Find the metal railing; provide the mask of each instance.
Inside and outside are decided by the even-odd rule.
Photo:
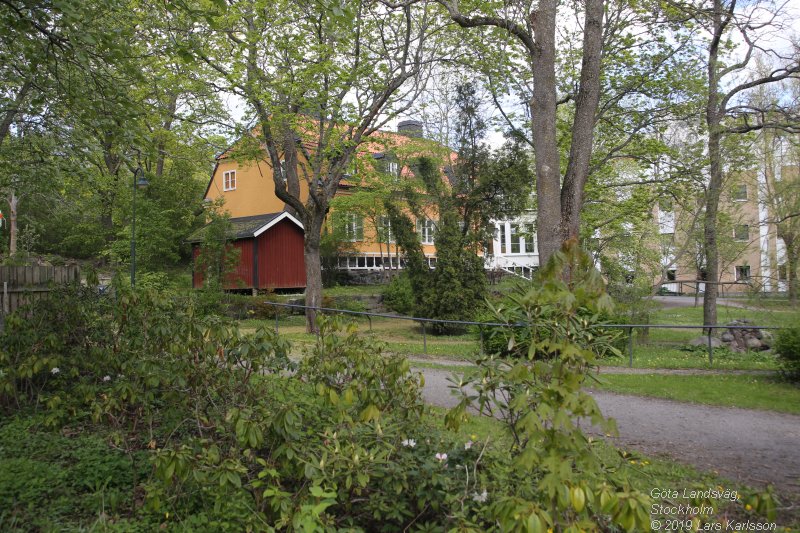
[[[406,320],[421,323],[423,335],[423,353],[427,355],[427,339],[426,324],[451,324],[463,326],[475,326],[479,327],[480,345],[480,351],[483,355],[484,333],[484,327],[529,327],[528,323],[479,322],[475,321],[446,320],[382,313],[374,313],[363,311],[354,311],[341,309],[272,302],[264,302],[268,305],[279,307],[301,309],[311,309],[323,313],[343,314],[367,317],[369,324],[369,330],[372,331],[372,317]],[[713,331],[721,329],[734,330],[750,329],[755,330],[779,330],[783,328],[776,326],[732,325],[681,325],[649,324],[613,324],[606,323],[593,325],[592,328],[626,329],[627,339],[629,367],[633,368],[633,329],[697,329],[706,330],[709,364],[713,366]],[[275,313],[275,329],[278,333],[279,325],[279,314]]]

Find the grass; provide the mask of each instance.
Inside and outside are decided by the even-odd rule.
[[[599,383],[592,387],[619,393],[662,398],[711,405],[767,410],[795,414],[800,414],[800,387],[780,381],[770,376],[748,375],[661,375],[601,374]]]
[[[650,344],[646,345],[635,345],[633,356],[633,368],[662,369],[703,369],[726,370],[777,370],[777,358],[770,352],[754,352],[736,353],[726,349],[718,348],[713,349],[713,364],[709,363],[707,347],[702,346],[691,348]],[[629,366],[629,359],[626,347],[623,357],[603,359],[600,364],[607,366]]]
[[[792,312],[775,311],[766,309],[756,310],[743,309],[730,306],[718,305],[718,323],[723,324],[738,319],[744,318],[752,321],[755,325],[766,326],[775,326],[782,327],[796,324],[800,313]],[[652,314],[652,323],[657,324],[703,325],[703,314],[702,303],[696,307],[680,307],[658,310]]]
[[[340,286],[325,288],[323,290],[323,295],[332,297],[351,296],[370,296],[381,295],[387,285],[350,285],[348,286]]]

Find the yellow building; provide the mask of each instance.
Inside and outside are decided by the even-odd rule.
[[[228,152],[219,157],[205,193],[205,199],[209,201],[223,200],[224,210],[230,214],[234,226],[249,223],[256,217],[270,217],[288,210],[286,204],[275,195],[273,169],[267,158],[241,163],[233,159]],[[339,259],[339,267],[348,270],[383,271],[403,268],[403,259],[394,241],[387,217],[367,217],[355,212],[335,213],[335,200],[327,223],[336,217],[340,220],[344,229],[345,251]],[[368,168],[399,180],[408,179],[411,174],[404,162],[390,148],[410,145],[410,140],[422,137],[422,124],[417,121],[401,121],[396,132],[379,132],[375,134],[376,141],[363,143],[356,167]],[[429,209],[425,217],[420,217],[416,222],[422,248],[430,266],[434,266],[436,261],[435,235],[436,231],[436,213]],[[347,197],[360,187],[353,176],[341,181],[335,199]],[[308,183],[300,179],[300,197],[304,203],[308,198]]]

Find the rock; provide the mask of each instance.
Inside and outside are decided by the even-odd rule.
[[[721,341],[727,343],[731,342],[735,339],[734,338],[733,334],[727,331],[721,335]]]
[[[708,336],[703,336],[693,339],[688,343],[692,346],[708,346]],[[716,348],[722,346],[722,341],[715,337],[711,337],[711,343],[712,347]]]
[[[753,331],[753,336],[758,339],[762,339],[763,337],[763,330],[760,330],[758,329]]]
[[[762,344],[760,340],[754,337],[748,337],[746,341],[747,348],[751,350],[760,350],[762,346]]]
[[[762,344],[765,348],[769,348],[772,346],[774,338],[772,332],[765,330],[761,330],[762,335],[760,340]]]

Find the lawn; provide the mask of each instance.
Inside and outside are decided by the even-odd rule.
[[[687,402],[721,406],[768,410],[796,414],[800,414],[800,387],[779,380],[773,376],[753,375],[661,375],[601,374],[598,383],[591,387],[613,392],[670,399]]]
[[[638,368],[699,368],[758,370],[773,370],[777,368],[774,356],[768,352],[735,353],[722,349],[715,349],[713,366],[709,366],[707,349],[703,346],[686,350],[687,343],[697,332],[682,336],[684,331],[650,329],[650,336],[645,344],[641,344],[641,338],[637,336],[634,348],[633,367]],[[410,357],[464,361],[474,361],[480,351],[477,339],[470,333],[455,335],[433,335],[429,328],[424,336],[420,325],[407,320],[380,318],[372,318],[371,332],[378,339],[387,343],[389,351],[406,355]],[[315,336],[305,333],[305,318],[299,314],[279,318],[278,325],[280,333],[293,342],[298,350],[315,342]],[[248,319],[239,322],[242,331],[251,332],[260,327],[275,328],[275,321]],[[611,366],[628,366],[627,344],[622,357],[604,359],[601,364]],[[370,323],[366,317],[348,318],[358,323],[360,331],[370,333]],[[671,339],[655,341],[657,337]]]

